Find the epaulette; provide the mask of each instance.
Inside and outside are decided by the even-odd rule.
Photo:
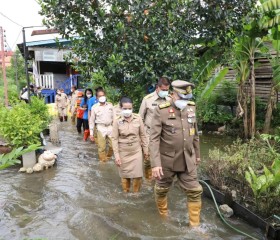
[[[100,105],[97,103],[93,105],[92,108],[94,108]]]
[[[134,113],[132,114],[135,116],[140,117],[140,114]]]
[[[115,119],[117,120],[122,118],[122,116],[116,116]]]
[[[172,105],[171,104],[171,103],[167,101],[168,102],[165,102],[161,104],[159,104],[159,108],[162,109],[166,108]]]
[[[151,93],[147,95],[143,98],[146,99],[147,99],[153,96],[153,93]]]
[[[195,102],[191,101],[188,101],[188,105],[195,106]]]

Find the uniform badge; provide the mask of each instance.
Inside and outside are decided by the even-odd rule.
[[[153,103],[152,106],[158,106],[157,103]]]
[[[121,125],[125,123],[121,120],[118,122],[120,126]]]
[[[189,132],[190,134],[188,135],[192,136],[195,135],[195,128],[190,128]]]
[[[175,113],[173,108],[171,108],[167,111],[169,112],[169,116],[168,119],[176,119]]]
[[[193,122],[191,118],[188,118],[188,122],[191,123]]]

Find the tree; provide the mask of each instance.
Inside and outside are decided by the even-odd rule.
[[[166,75],[174,79],[192,80],[194,68],[200,55],[197,47],[203,47],[206,51],[214,48],[213,54],[218,60],[227,47],[231,46],[235,37],[241,34],[242,28],[242,20],[254,6],[255,1],[232,0],[207,0],[203,1],[197,0],[181,0],[177,1],[167,0],[156,1],[140,0],[107,0],[103,1],[75,0],[71,1],[63,0],[40,0],[42,9],[41,14],[45,16],[44,22],[46,26],[58,28],[63,36],[72,40],[73,55],[69,56],[69,60],[76,58],[76,66],[79,71],[90,78],[93,71],[102,71],[105,75],[107,83],[120,89],[123,94],[136,95],[142,94],[145,86],[154,81],[158,76]]]
[[[270,1],[272,0],[263,0],[262,3],[263,16],[261,24],[264,29],[270,29],[271,34],[270,35],[270,39],[273,44],[273,46],[277,53],[275,58],[271,60],[273,75],[272,83],[270,93],[267,104],[264,127],[263,130],[264,133],[269,133],[272,117],[273,109],[277,108],[277,94],[280,90],[280,61],[279,57],[280,45],[279,46],[280,34],[279,28],[280,20],[280,1],[278,0]]]

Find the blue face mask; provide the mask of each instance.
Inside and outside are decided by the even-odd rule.
[[[161,98],[166,98],[168,96],[169,92],[167,91],[160,90],[158,93],[158,96]]]
[[[178,96],[182,99],[189,99],[193,98],[193,94],[192,93],[188,94],[185,95],[185,94],[178,93]]]

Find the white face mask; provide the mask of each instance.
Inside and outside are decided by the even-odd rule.
[[[102,97],[98,97],[100,98],[98,99],[100,103],[105,103],[106,101],[106,97],[104,96],[100,96]]]
[[[188,102],[189,101],[183,100],[176,100],[174,103],[176,107],[182,110],[187,106]]]
[[[192,93],[188,94],[185,95],[185,94],[178,93],[178,96],[183,99],[190,99],[194,96],[193,95]]]
[[[158,92],[158,96],[161,98],[164,98],[168,96],[169,92],[167,91],[161,90]]]
[[[125,109],[127,110],[122,110],[122,112],[121,112],[123,117],[127,118],[131,116],[132,114],[132,110],[130,109]]]
[[[87,96],[86,94],[87,98],[91,98],[92,96],[92,94],[87,94]]]

